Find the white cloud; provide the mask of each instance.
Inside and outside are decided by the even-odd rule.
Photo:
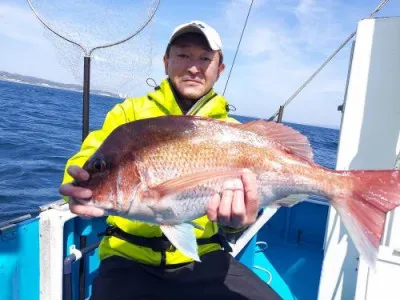
[[[41,47],[45,46],[42,39],[36,35],[37,31],[42,29],[41,25],[40,25],[31,12],[32,11],[13,5],[5,4],[0,3],[0,38],[2,39],[6,37],[13,40]]]
[[[44,37],[45,29],[36,18],[25,1],[19,0],[0,3],[0,65],[0,70],[27,75],[41,77],[47,79],[69,83],[75,83],[72,77],[60,64],[55,56],[55,52],[50,42]]]
[[[356,27],[358,18],[363,15],[363,11],[352,9],[346,17],[341,18],[337,17],[343,14],[342,7],[331,1],[300,0],[302,1],[283,0],[285,1],[265,1],[259,4],[258,8],[252,10],[226,95],[229,100],[238,108],[238,113],[258,117],[268,117],[273,113],[289,98]],[[301,123],[314,124],[324,124],[339,127],[340,115],[337,111],[337,107],[343,100],[348,65],[349,45],[295,98],[285,111],[284,120]],[[249,5],[249,1],[239,0],[232,0],[226,6],[223,20],[226,30],[221,34],[229,36],[226,40],[227,48],[231,51],[235,50]],[[226,78],[225,74],[218,86],[221,87],[225,82]],[[318,112],[324,109],[328,114]]]

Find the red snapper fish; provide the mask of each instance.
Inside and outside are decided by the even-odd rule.
[[[94,196],[88,201],[79,200],[84,204],[103,208],[107,213],[158,225],[173,245],[184,254],[199,262],[194,227],[200,228],[192,220],[205,215],[208,200],[216,193],[222,193],[224,181],[240,177],[245,169],[251,170],[256,176],[261,207],[274,206],[292,206],[312,194],[326,197],[339,213],[356,248],[371,267],[375,265],[378,248],[384,228],[386,213],[400,204],[400,180],[399,171],[391,170],[347,171],[336,171],[325,168],[313,162],[312,148],[307,138],[293,129],[281,124],[261,120],[242,124],[230,123],[207,118],[188,116],[166,116],[136,121],[122,125],[115,129],[85,164],[83,168],[89,172],[90,180],[73,184],[91,189]]]

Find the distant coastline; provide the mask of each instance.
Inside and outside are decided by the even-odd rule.
[[[49,88],[71,91],[75,92],[82,93],[83,87],[79,85],[73,84],[66,84],[52,81],[44,79],[31,76],[27,76],[3,71],[0,70],[0,81],[13,82],[23,84],[27,84]],[[120,99],[124,99],[128,97],[127,95],[113,93],[105,91],[99,90],[95,90],[91,89],[91,94],[99,95],[103,96],[116,98]],[[339,130],[340,126],[329,126],[322,124],[299,124],[295,122],[285,120],[284,123],[289,125],[294,124],[326,128],[330,129]],[[249,121],[253,119],[253,118],[258,119],[257,117],[253,116],[244,116],[232,114],[230,115],[234,117],[241,117],[247,119],[242,121]]]
[[[18,83],[25,84],[30,84],[32,85],[58,89],[78,92],[82,93],[83,87],[79,85],[73,84],[66,84],[52,81],[44,79],[31,76],[27,76],[19,74],[6,72],[4,71],[0,71],[0,81],[5,81]],[[110,92],[99,90],[91,90],[92,94],[100,95],[109,97],[120,98],[124,98],[119,95]]]

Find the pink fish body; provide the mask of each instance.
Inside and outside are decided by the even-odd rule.
[[[87,162],[84,167],[91,175],[89,181],[75,184],[90,188],[93,192],[93,198],[85,204],[104,208],[111,214],[155,224],[159,224],[164,233],[177,248],[193,259],[199,260],[192,220],[204,215],[209,199],[216,193],[222,193],[224,180],[240,177],[246,168],[256,174],[261,207],[273,205],[291,206],[313,194],[327,197],[338,211],[356,247],[370,265],[374,266],[377,251],[383,231],[386,213],[400,204],[400,173],[394,170],[364,171],[335,171],[321,167],[312,161],[312,150],[306,137],[289,127],[272,122],[256,121],[244,124],[234,124],[212,119],[189,116],[167,116],[128,123],[115,129],[91,158]]]

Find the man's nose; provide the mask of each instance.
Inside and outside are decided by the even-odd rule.
[[[196,74],[200,72],[200,68],[196,63],[192,63],[189,67],[188,65],[187,71],[192,74]]]

